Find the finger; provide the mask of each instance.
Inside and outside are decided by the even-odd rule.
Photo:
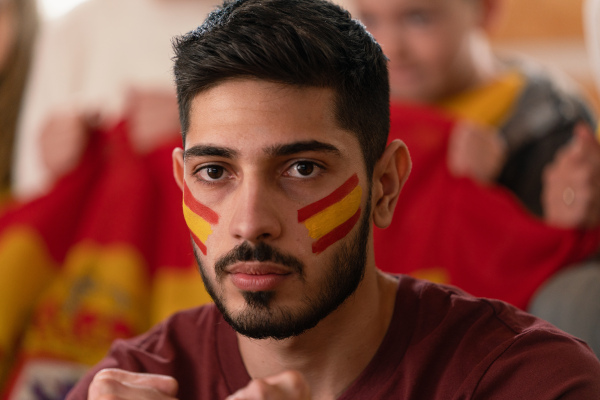
[[[176,396],[178,389],[178,382],[172,377],[158,374],[140,373],[135,373],[118,369],[104,369],[97,373],[94,380],[109,380],[116,381],[128,386],[135,387],[146,387],[151,388],[167,396]]]
[[[272,385],[278,385],[281,389],[287,393],[299,396],[302,399],[310,397],[310,390],[305,378],[300,372],[290,370],[277,375],[272,376],[265,378],[266,382]]]
[[[135,111],[139,104],[140,92],[135,86],[131,86],[126,89],[125,97],[124,110],[125,115],[128,117],[135,113]]]
[[[469,135],[469,128],[467,122],[457,122],[454,127],[450,135],[448,144],[447,155],[447,166],[451,174],[455,176],[464,176],[468,171],[468,165],[467,157],[464,156],[465,153],[468,153],[467,144],[468,139],[465,137]]]
[[[88,390],[88,400],[105,400],[109,399],[114,400],[136,400],[140,399],[149,400],[177,400],[176,398],[160,392],[152,387],[134,386],[130,385],[110,379],[101,379],[103,380],[93,381]]]
[[[85,124],[90,131],[96,129],[97,129],[106,124],[107,119],[108,118],[98,111],[86,111],[83,115],[83,119]]]
[[[263,379],[254,379],[245,387],[228,397],[227,400],[273,400],[284,399],[288,400],[294,398],[287,395],[276,385],[272,385],[268,383]]]
[[[584,122],[579,122],[575,127],[573,133],[574,137],[580,140],[584,143],[590,144],[593,143],[597,145],[597,140],[594,135],[594,133],[591,126]]]
[[[245,387],[228,397],[227,400],[291,400],[295,399],[300,400],[310,400],[311,396],[308,384],[302,374],[296,371],[285,371],[285,372],[262,379],[254,379]]]
[[[564,147],[565,151],[565,156],[572,162],[584,163],[591,162],[595,164],[600,164],[600,145],[594,135],[591,127],[586,123],[580,122],[575,127],[573,131],[573,139],[568,145]]]

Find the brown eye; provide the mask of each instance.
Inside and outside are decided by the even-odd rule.
[[[303,163],[298,163],[296,166],[296,170],[300,175],[304,176],[308,176],[312,174],[314,170],[314,165],[313,163],[305,162],[301,162]]]
[[[306,160],[300,160],[302,161],[297,161],[290,165],[284,174],[285,176],[294,178],[303,179],[309,179],[314,178],[318,176],[324,172],[325,168],[321,165],[315,162]]]
[[[207,165],[200,168],[197,172],[197,176],[202,180],[208,183],[211,183],[224,180],[227,176],[227,171],[225,167],[218,165]]]
[[[222,167],[214,166],[210,166],[205,168],[205,172],[208,177],[215,180],[220,179],[223,175],[224,171]]]

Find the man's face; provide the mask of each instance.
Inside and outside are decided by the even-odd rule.
[[[333,94],[329,89],[292,87],[258,80],[230,80],[198,95],[192,103],[185,153],[175,152],[175,172],[184,187],[184,213],[194,239],[194,249],[206,287],[227,320],[238,332],[254,338],[283,338],[297,335],[314,326],[352,294],[361,281],[365,268],[370,230],[369,189],[361,149],[356,137],[338,127],[333,114]]]
[[[423,103],[435,102],[465,89],[472,79],[476,61],[472,52],[475,38],[480,34],[477,0],[356,0],[357,15],[380,44],[389,60],[390,87],[392,99]]]

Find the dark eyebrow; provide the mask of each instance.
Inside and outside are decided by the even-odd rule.
[[[312,151],[319,152],[324,152],[331,153],[337,156],[342,155],[339,149],[333,145],[317,141],[302,141],[288,144],[276,145],[265,149],[266,153],[271,156],[287,156],[299,153]]]
[[[216,156],[230,159],[235,157],[237,155],[237,151],[233,149],[224,147],[213,146],[207,145],[196,145],[189,148],[184,151],[184,160],[190,157]]]

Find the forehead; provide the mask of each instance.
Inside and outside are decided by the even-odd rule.
[[[334,106],[334,92],[329,88],[299,87],[252,79],[232,79],[199,94],[193,99],[190,114],[190,124],[186,139],[186,147],[202,144],[212,144],[247,150],[270,147],[274,145],[313,140],[329,143],[341,149],[349,149],[358,145],[358,141],[354,135],[340,127],[335,117]]]

